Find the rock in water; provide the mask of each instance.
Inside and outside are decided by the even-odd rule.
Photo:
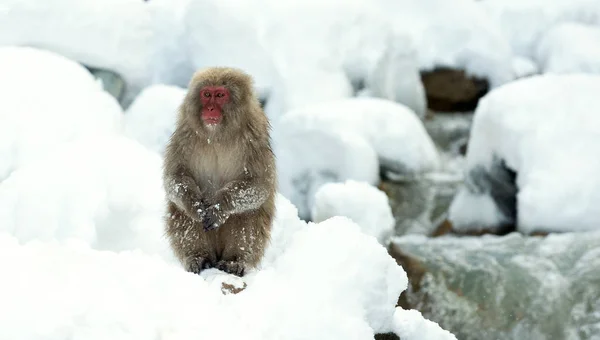
[[[421,77],[426,93],[428,108],[433,110],[442,112],[471,111],[475,109],[480,98],[484,96],[488,91],[490,87],[487,80],[474,77],[468,75],[462,70],[458,70],[440,67],[430,71],[421,72]]]
[[[399,303],[404,309],[413,308],[421,311],[426,318],[439,323],[441,327],[454,333],[458,339],[469,340],[491,339],[500,340],[534,339],[539,340],[567,339],[572,340],[600,340],[600,249],[600,232],[581,232],[583,233],[554,234],[547,237],[530,237],[515,233],[502,237],[488,235],[481,237],[444,237],[433,239],[415,235],[395,238],[390,246],[390,252],[408,273],[410,285],[401,296]]]
[[[103,89],[109,93],[121,103],[123,99],[124,94],[126,87],[125,82],[121,76],[115,72],[109,70],[98,68],[90,67],[86,66],[86,67],[94,77],[102,83]]]

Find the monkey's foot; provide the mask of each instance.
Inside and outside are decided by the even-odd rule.
[[[242,277],[244,275],[245,269],[245,268],[244,264],[240,262],[230,261],[220,260],[222,261],[217,262],[216,266],[214,267],[225,272],[231,274]]]
[[[207,258],[198,256],[199,257],[190,257],[185,261],[186,265],[186,270],[193,273],[198,274],[203,270],[208,269],[213,267],[212,264]]]

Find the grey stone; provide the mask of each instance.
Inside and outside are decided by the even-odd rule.
[[[469,340],[491,339],[498,340],[534,339],[539,340],[600,340],[600,232],[553,234],[546,237],[534,237],[513,233],[506,236],[487,235],[482,237],[450,237],[430,238],[414,235],[395,238],[390,245],[390,254],[395,257],[409,275],[409,287],[401,296],[399,303],[403,308],[413,308],[422,312],[424,316],[455,334],[458,339]]]
[[[98,68],[91,67],[85,66],[92,74],[97,80],[101,81],[104,89],[106,91],[114,97],[121,103],[122,103],[126,88],[126,84],[123,78],[117,73],[109,70]]]

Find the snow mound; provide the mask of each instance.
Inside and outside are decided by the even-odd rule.
[[[398,296],[407,286],[407,276],[402,269],[376,240],[363,234],[357,225],[345,218],[339,217],[317,224],[305,224],[284,212],[294,212],[287,206],[275,223],[303,223],[303,228],[290,232],[289,242],[282,253],[258,271],[243,278],[248,286],[237,294],[222,294],[220,282],[231,282],[213,269],[200,276],[185,272],[178,266],[140,252],[121,252],[99,251],[77,242],[66,243],[33,241],[23,245],[11,236],[0,233],[0,267],[8,278],[0,294],[0,337],[13,339],[41,337],[51,340],[69,337],[92,339],[146,339],[164,337],[171,339],[210,338],[235,339],[345,339],[373,339],[374,334],[394,328],[409,335],[412,321],[422,325],[423,321],[411,315],[401,315],[395,307]],[[428,332],[433,327],[426,323]]]
[[[512,52],[509,44],[501,31],[487,13],[481,8],[479,3],[471,0],[423,0],[419,1],[407,0],[380,0],[387,17],[393,24],[395,30],[406,33],[414,42],[421,70],[428,70],[438,66],[465,69],[467,73],[489,80],[492,87],[498,86],[515,78],[512,69]]]
[[[278,172],[278,190],[297,207],[300,217],[304,219],[310,219],[310,208],[315,194],[319,187],[325,183],[342,181],[350,179],[376,184],[379,180],[379,165],[375,151],[365,139],[350,132],[330,129],[328,125],[308,127],[297,124],[294,120],[280,122],[273,130],[273,148],[275,153]]]
[[[293,125],[305,129],[327,128],[333,130],[347,131],[362,137],[370,143],[376,151],[381,165],[391,171],[406,174],[414,174],[436,169],[439,165],[439,157],[434,144],[417,115],[404,105],[383,99],[362,97],[328,101],[324,103],[290,111],[282,117],[282,121],[288,126]]]
[[[0,185],[0,229],[14,236],[21,242],[36,240],[44,241],[78,239],[100,250],[122,250],[139,248],[143,251],[170,257],[167,240],[163,237],[164,230],[162,218],[165,206],[162,184],[162,160],[158,155],[147,150],[137,142],[124,137],[96,137],[77,141],[56,150],[17,170]]]
[[[103,1],[100,6],[95,0],[58,0],[48,1],[28,0],[3,0],[0,12],[0,45],[25,45],[47,49],[88,65],[113,70],[125,77],[132,84],[144,84],[150,81],[156,46],[152,17],[147,9],[147,4],[138,0],[115,0]]]
[[[388,239],[392,234],[395,222],[389,203],[388,197],[380,190],[368,183],[349,180],[342,183],[329,183],[322,186],[315,194],[314,203],[312,210],[312,220],[315,222],[320,222],[336,216],[343,216],[347,217],[359,225],[365,234],[375,237],[379,243],[385,245]]]
[[[512,47],[515,54],[527,57],[535,58],[537,48],[540,40],[549,29],[558,24],[568,22],[577,22],[585,24],[600,25],[600,7],[597,0],[559,0],[555,1],[535,0],[485,0],[474,4],[482,7],[489,15],[493,22],[497,23]]]
[[[523,79],[494,90],[482,99],[475,113],[466,160],[467,171],[466,185],[455,198],[450,208],[450,219],[457,229],[494,227],[505,222],[514,222],[520,231],[527,233],[534,231],[577,231],[598,229],[600,225],[600,182],[597,175],[600,171],[600,159],[596,156],[600,146],[600,103],[596,98],[600,90],[600,76],[581,75],[543,75]]]
[[[120,133],[122,121],[122,111],[116,100],[103,90],[101,86],[83,66],[55,53],[26,47],[0,47],[0,92],[5,94],[2,98],[0,114],[0,182],[8,176],[15,169],[49,152],[61,144],[78,138]]]
[[[126,112],[124,119],[126,135],[138,141],[145,146],[162,155],[171,135],[175,129],[176,118],[179,107],[183,101],[186,94],[187,90],[176,86],[158,84],[145,88],[136,98]]]
[[[578,72],[600,74],[600,26],[589,26],[576,23],[564,23],[556,26],[549,30],[539,44],[537,51],[537,60],[543,72],[548,73],[576,73]]]
[[[457,339],[455,335],[443,329],[435,322],[425,319],[419,311],[415,310],[405,310],[399,307],[397,307],[394,314],[394,320],[392,328],[395,334],[399,336],[401,340],[455,340]]]

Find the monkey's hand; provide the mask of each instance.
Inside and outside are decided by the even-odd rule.
[[[220,204],[216,203],[206,208],[204,217],[203,222],[204,231],[208,231],[213,230],[218,228],[226,221],[229,216],[228,214],[221,210]]]

